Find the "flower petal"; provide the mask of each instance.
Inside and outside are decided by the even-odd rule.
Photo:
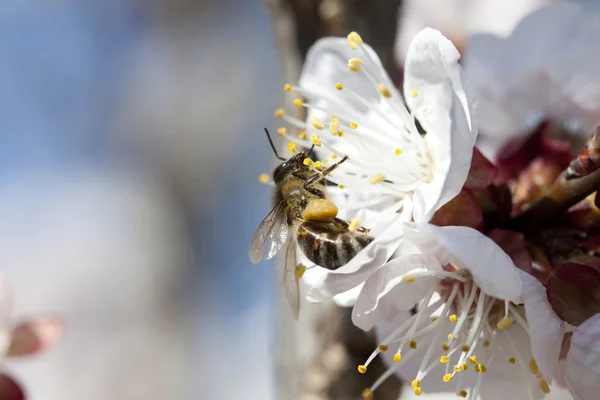
[[[576,400],[596,400],[600,391],[600,313],[587,320],[576,329],[572,337],[570,350],[567,356],[566,371],[566,377],[567,385],[571,393]]]
[[[356,302],[364,284],[361,284],[347,291],[341,293],[333,297],[334,302],[340,307],[353,307],[356,303]]]
[[[523,297],[532,349],[533,356],[536,360],[540,370],[544,376],[549,381],[553,380],[558,362],[564,335],[564,322],[556,315],[546,297],[546,289],[539,281],[529,274],[525,272],[520,272],[523,283]]]
[[[397,249],[401,242],[403,235],[403,224],[406,217],[402,214],[393,214],[381,233],[374,235],[375,239],[364,249],[357,254],[350,262],[334,271],[318,267],[314,268],[316,271],[311,271],[311,278],[307,283],[311,286],[306,297],[308,301],[315,302],[321,302],[350,289],[364,282],[372,272],[383,265],[392,255]]]
[[[405,240],[413,242],[423,253],[436,255],[442,264],[453,263],[459,267],[468,269],[479,287],[488,295],[501,299],[520,303],[523,289],[518,270],[510,258],[498,245],[478,231],[471,228],[458,226],[440,227],[423,223],[406,223],[405,228]]]
[[[403,276],[411,271],[442,271],[441,265],[435,256],[430,255],[412,254],[396,258],[386,264],[370,275],[360,293],[353,310],[352,320],[355,325],[366,331],[370,330],[375,324],[391,320],[401,311],[409,310],[429,293],[440,282],[437,278],[430,276],[422,276],[411,282],[403,281]]]
[[[14,379],[9,376],[5,374],[0,374],[0,399],[7,400],[24,400],[25,396],[24,392],[18,383]]]
[[[15,357],[32,354],[43,351],[52,347],[58,343],[63,336],[64,332],[64,323],[62,317],[52,316],[40,317],[21,323],[12,330],[12,338],[8,352],[8,356]]]
[[[471,95],[467,91],[461,68],[458,64],[459,53],[449,40],[436,30],[426,28],[414,38],[406,58],[405,69],[404,91],[407,104],[421,123],[427,132],[425,137],[433,160],[433,174],[431,182],[420,185],[415,194],[415,221],[428,221],[436,210],[459,193],[465,183],[470,167],[472,150],[477,134],[477,127],[474,118],[474,103]]]

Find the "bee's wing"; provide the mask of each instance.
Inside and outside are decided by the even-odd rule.
[[[296,276],[296,268],[297,264],[296,259],[296,242],[293,237],[289,241],[286,252],[284,273],[283,280],[283,287],[286,299],[291,308],[294,317],[297,321],[299,313],[300,303],[299,281]]]
[[[271,211],[258,227],[252,239],[250,250],[250,260],[255,263],[272,258],[281,248],[285,243],[288,237],[289,229],[286,218],[286,202],[282,199]],[[265,247],[268,243],[268,251],[266,255],[264,253]]]

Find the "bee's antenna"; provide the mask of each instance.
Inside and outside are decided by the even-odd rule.
[[[287,161],[288,160],[278,155],[277,151],[273,143],[269,132],[267,129],[268,128],[264,128],[265,131],[269,142],[276,157],[277,158],[283,161]]]
[[[310,158],[312,152],[315,146],[314,144],[313,144],[310,149],[307,155],[308,158]]]

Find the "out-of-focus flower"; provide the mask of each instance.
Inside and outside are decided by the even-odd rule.
[[[469,40],[464,61],[466,74],[478,100],[478,115],[481,131],[478,145],[486,156],[493,160],[514,150],[533,132],[533,128],[542,120],[571,124],[578,121],[584,132],[593,131],[600,120],[600,42],[596,39],[600,34],[600,21],[582,6],[571,2],[557,2],[546,6],[525,17],[507,38],[484,34],[475,35]]]
[[[280,110],[276,113],[290,124],[304,130],[299,136],[288,135],[286,130],[279,130],[294,143],[306,147],[316,146],[316,153],[324,166],[344,154],[350,158],[329,175],[327,179],[343,187],[330,192],[345,218],[356,219],[359,213],[350,216],[349,210],[367,210],[361,223],[372,229],[374,241],[349,263],[334,271],[309,271],[306,278],[311,288],[308,295],[309,300],[321,301],[360,285],[372,271],[385,263],[398,247],[402,238],[402,223],[411,220],[428,221],[437,210],[461,191],[470,169],[472,152],[477,133],[472,99],[465,89],[457,49],[440,32],[426,28],[414,38],[406,59],[404,86],[404,100],[385,72],[377,55],[354,31],[346,39],[336,38],[322,39],[309,50],[298,87],[286,86],[286,91],[294,91],[304,97],[295,99],[293,103],[308,110],[307,121],[299,121]],[[423,136],[420,127],[428,133]]]
[[[474,229],[460,226],[440,227],[422,223],[406,225],[403,249],[407,254],[392,260],[368,278],[353,310],[353,322],[365,331],[375,327],[382,338],[381,343],[364,365],[359,366],[359,372],[365,373],[369,363],[381,352],[389,356],[392,367],[362,394],[368,400],[374,391],[390,374],[397,373],[407,382],[411,382],[414,393],[418,395],[424,392],[453,392],[462,397],[489,399],[509,398],[522,399],[539,399],[549,392],[550,371],[538,367],[531,343],[534,339],[529,320],[525,321],[522,304],[524,299],[527,316],[534,315],[534,330],[547,320],[540,320],[550,308],[542,308],[524,294],[524,284],[535,279],[515,266],[509,255],[493,241]],[[543,348],[545,353],[554,351],[557,361],[561,340]],[[418,310],[412,315],[406,312],[419,302]],[[556,318],[552,330],[560,329],[561,321]]]
[[[12,307],[12,298],[9,287],[4,278],[0,277],[0,357],[21,357],[35,354],[53,347],[63,336],[64,326],[62,318],[55,316],[34,317],[14,325],[9,321]],[[24,391],[18,383],[8,375],[0,372],[0,398],[4,400],[21,400],[25,398]]]

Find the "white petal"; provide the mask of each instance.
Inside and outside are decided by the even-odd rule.
[[[389,262],[370,275],[365,284],[357,300],[352,313],[352,320],[355,325],[366,331],[370,330],[375,324],[391,320],[401,311],[409,310],[422,299],[434,288],[439,284],[439,280],[431,276],[422,276],[409,283],[402,280],[403,276],[411,271],[416,272],[429,270],[434,271],[441,271],[441,266],[437,258],[431,255],[415,254],[411,255],[404,255]]]
[[[600,313],[587,320],[575,330],[571,340],[571,345],[567,356],[566,373],[566,379],[568,388],[576,400],[593,400],[597,399],[600,392]]]
[[[510,258],[496,243],[475,229],[460,226],[438,227],[430,224],[420,223],[406,223],[405,228],[405,239],[414,243],[422,253],[436,255],[443,265],[452,262],[461,268],[465,268],[469,270],[478,286],[488,295],[517,303],[521,302],[523,287],[519,271]]]
[[[361,284],[347,291],[341,293],[333,297],[334,302],[340,307],[353,307],[356,303],[356,302],[364,284]]]
[[[557,120],[580,119],[590,128],[594,128],[600,119],[600,44],[597,39],[600,34],[600,23],[596,16],[584,7],[573,2],[555,2],[531,14],[523,19],[508,38],[502,39],[487,35],[474,35],[470,41],[466,52],[465,69],[480,102],[479,114],[480,126],[486,134],[509,138],[528,133],[530,117],[540,114]]]
[[[560,318],[556,315],[547,299],[546,290],[544,286],[536,279],[524,271],[519,271],[523,282],[523,297],[533,354],[542,373],[549,382],[554,378],[555,370],[559,360],[560,352],[564,335],[564,324]]]
[[[470,166],[472,150],[477,134],[473,98],[468,92],[461,68],[458,64],[459,53],[449,40],[439,32],[428,28],[420,32],[414,39],[406,59],[405,70],[404,92],[409,106],[427,131],[425,136],[433,163],[433,176],[431,182],[421,185],[415,193],[415,221],[428,221],[435,211],[458,194],[464,185]]]
[[[394,214],[385,226],[382,232],[378,232],[372,231],[375,240],[369,244],[366,248],[359,252],[350,262],[334,271],[318,267],[314,268],[321,271],[311,272],[316,279],[313,279],[309,282],[310,288],[307,294],[307,300],[313,302],[320,302],[328,299],[340,293],[347,291],[364,282],[373,271],[380,267],[389,259],[399,246],[403,237],[403,224],[404,222],[402,214]]]

